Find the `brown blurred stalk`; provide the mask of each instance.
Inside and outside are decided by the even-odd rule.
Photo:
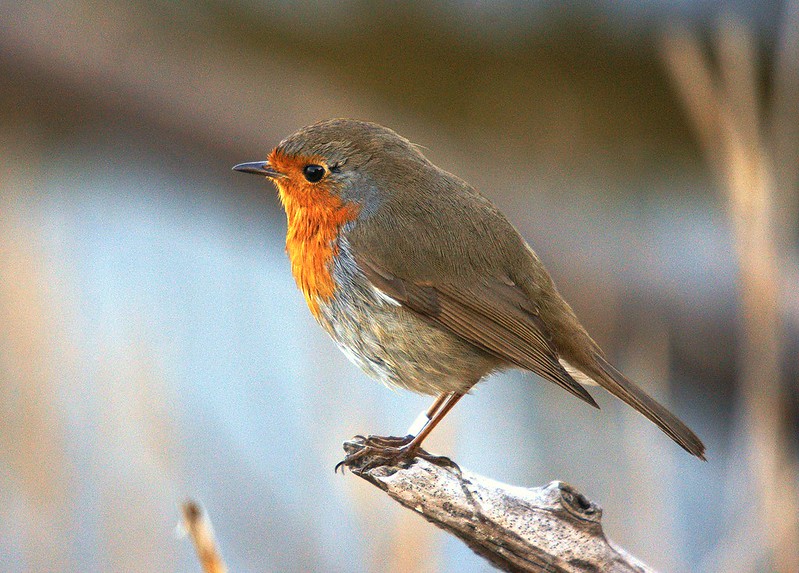
[[[0,154],[4,159],[0,179],[0,463],[3,467],[0,520],[3,525],[10,524],[20,532],[20,554],[29,571],[53,571],[74,569],[76,561],[70,547],[77,476],[74,465],[67,454],[67,415],[57,407],[53,397],[62,393],[61,378],[69,379],[74,359],[73,348],[63,336],[64,302],[57,278],[46,263],[47,258],[41,242],[19,213],[18,206],[30,199],[28,181],[36,181],[35,175],[19,168],[23,156],[33,172],[41,150],[25,130],[8,122],[0,126]],[[3,553],[14,545],[4,538],[0,543],[0,565],[9,556]],[[20,506],[26,508],[26,518],[21,518]]]
[[[183,517],[183,526],[193,541],[197,555],[204,573],[227,573],[227,568],[218,549],[210,520],[200,506],[192,500],[188,500],[182,505]]]
[[[750,31],[738,21],[728,19],[721,22],[714,43],[718,66],[713,68],[696,35],[684,30],[673,30],[664,38],[663,51],[670,72],[695,126],[703,149],[725,195],[739,266],[739,289],[742,335],[740,351],[740,375],[743,427],[746,437],[746,451],[759,528],[766,547],[757,547],[749,532],[740,530],[719,546],[718,571],[752,570],[766,558],[776,572],[793,573],[799,570],[799,535],[796,466],[790,459],[784,412],[785,395],[780,366],[783,349],[783,334],[779,287],[779,255],[775,229],[774,204],[780,194],[793,193],[792,177],[781,181],[786,187],[777,190],[775,173],[793,173],[791,169],[775,168],[775,156],[782,161],[793,160],[790,153],[776,153],[762,117],[764,102],[760,101],[755,43]],[[774,122],[792,122],[791,114],[773,118]],[[796,74],[796,67],[782,65],[783,73]],[[774,114],[791,108],[783,104],[773,109]],[[786,79],[776,85],[792,85]]]

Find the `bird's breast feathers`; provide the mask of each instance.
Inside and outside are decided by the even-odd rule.
[[[285,208],[287,219],[286,249],[291,262],[292,273],[298,286],[301,290],[313,315],[319,319],[319,305],[328,301],[335,295],[336,285],[332,271],[335,258],[339,255],[338,237],[342,227],[356,218],[360,210],[358,205],[344,202],[334,193],[318,188],[313,198],[309,198],[303,189],[293,189],[291,185],[280,183],[279,187],[281,200]]]

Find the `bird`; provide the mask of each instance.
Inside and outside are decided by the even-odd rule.
[[[487,198],[462,179],[432,164],[415,144],[390,129],[371,122],[336,117],[306,126],[279,142],[265,160],[234,165],[233,170],[262,176],[274,183],[287,218],[286,248],[294,278],[314,318],[352,362],[383,384],[436,397],[413,430],[405,437],[368,436],[362,452],[377,453],[402,461],[421,455],[421,443],[462,397],[489,374],[510,369],[529,371],[555,384],[593,407],[599,407],[584,385],[600,386],[641,413],[690,454],[705,460],[705,445],[684,423],[616,369],[581,324],[570,305],[562,297],[540,259],[502,212]],[[342,463],[346,464],[359,454],[350,454]]]

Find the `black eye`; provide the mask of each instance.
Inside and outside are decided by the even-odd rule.
[[[308,182],[314,183],[320,181],[324,176],[326,171],[324,167],[320,165],[314,164],[310,164],[303,167],[303,172],[304,176]]]

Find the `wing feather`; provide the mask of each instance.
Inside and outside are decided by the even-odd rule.
[[[593,406],[598,407],[588,392],[572,378],[560,363],[544,326],[529,302],[517,288],[500,279],[485,279],[476,284],[466,287],[449,284],[416,283],[395,276],[367,257],[356,256],[358,266],[372,284],[394,300],[428,320],[450,331],[493,355],[518,367],[529,370],[555,383]]]

